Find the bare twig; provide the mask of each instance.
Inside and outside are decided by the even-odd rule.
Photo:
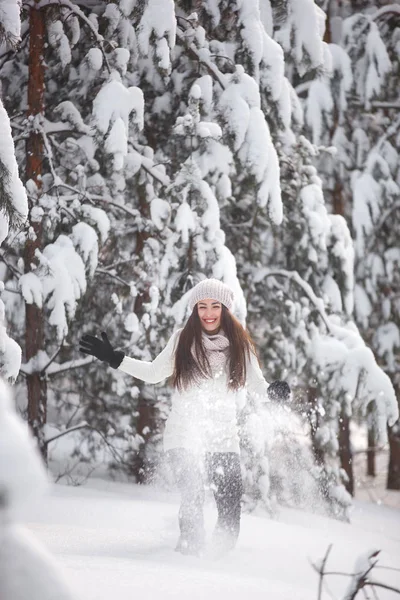
[[[13,293],[18,295],[22,295],[20,291],[10,288],[6,286],[5,286],[4,290],[8,292]]]
[[[141,165],[145,171],[160,183],[165,188],[170,182],[170,178],[163,173],[157,170],[156,165],[150,158],[144,156],[140,151],[140,147],[136,143],[130,142],[129,146],[137,152],[141,157]]]
[[[133,210],[128,207],[127,206],[118,204],[107,198],[105,198],[101,196],[95,195],[89,194],[91,195],[86,195],[87,200],[95,201],[112,206],[124,212],[132,217],[136,219],[138,216],[138,211]]]
[[[348,573],[332,571],[326,571],[325,568],[329,554],[332,547],[332,543],[328,548],[324,557],[319,565],[310,562],[312,566],[319,575],[318,596],[318,600],[322,600],[322,590],[324,583],[324,577],[330,575],[346,576],[352,578],[348,589],[342,600],[354,600],[361,589],[366,599],[370,600],[365,588],[368,586],[371,590],[374,596],[375,600],[379,600],[375,588],[382,588],[396,593],[400,595],[400,589],[394,586],[381,582],[376,581],[369,578],[371,571],[375,568],[379,568],[400,571],[400,569],[382,566],[377,566],[377,558],[380,552],[379,550],[370,551],[362,561],[360,567],[356,564],[356,569],[361,568],[354,573]]]
[[[104,268],[108,270],[113,269],[121,265],[132,263],[133,259],[132,258],[128,258],[130,259],[119,260],[109,265],[104,265]]]
[[[130,289],[131,285],[130,284],[117,275],[113,274],[113,273],[101,268],[97,268],[95,272],[95,274],[101,274],[106,275],[114,279],[125,286],[129,287]]]
[[[398,117],[388,128],[385,132],[383,136],[379,139],[376,145],[376,149],[379,153],[385,141],[389,139],[393,136],[397,135],[398,131],[400,127],[400,117]]]
[[[371,587],[373,593],[374,599],[375,600],[379,600],[379,598],[377,593],[374,587]]]
[[[13,274],[13,275],[19,279],[22,275],[22,274],[17,268],[10,264],[6,258],[5,257],[6,255],[4,251],[2,249],[0,252],[0,259],[7,267]]]
[[[400,102],[392,101],[380,101],[376,100],[369,103],[369,108],[373,110],[386,109],[400,110]],[[312,80],[303,82],[295,87],[295,91],[298,96],[307,96],[310,88],[313,82]],[[357,97],[348,97],[347,102],[348,106],[352,108],[364,108],[365,104]]]
[[[366,247],[367,252],[371,250],[376,243],[377,236],[381,229],[387,221],[395,211],[400,209],[400,201],[392,203],[394,204],[388,208],[380,217],[379,221],[375,226],[371,235],[368,241],[367,248]]]
[[[372,109],[378,110],[381,109],[389,109],[400,110],[400,103],[398,102],[373,101],[367,105]],[[366,105],[359,100],[349,100],[348,105],[355,108],[360,107],[362,108]]]
[[[390,567],[386,566],[376,565],[376,569],[392,570],[395,571],[400,572],[400,568]]]
[[[98,434],[109,449],[111,453],[118,462],[124,465],[124,461],[122,457],[116,449],[107,439],[100,430],[92,426],[86,422],[82,422],[82,423],[68,429],[44,441],[45,446],[59,438],[71,432],[86,428],[92,430]]]
[[[44,376],[46,371],[48,368],[54,361],[60,352],[62,348],[65,337],[64,336],[59,347],[42,370],[40,371],[40,375],[43,376]]]
[[[362,454],[370,452],[387,452],[387,448],[386,448],[382,446],[379,446],[375,447],[371,447],[360,450],[355,450],[353,451],[353,455]]]
[[[63,212],[71,218],[71,220],[77,223],[78,221],[77,217],[74,215],[72,211],[65,206],[61,206],[59,210]]]
[[[68,462],[65,472],[60,472],[55,479],[55,484],[63,478],[67,478],[69,485],[76,486],[74,487],[84,484],[89,478],[92,473],[96,470],[96,466],[94,466],[87,471],[85,475],[82,475],[78,480],[77,475],[73,476],[73,471],[81,462],[79,457],[72,465]]]
[[[20,124],[10,119],[10,124],[12,128],[12,129],[16,129],[19,131],[27,132],[26,131],[26,126]]]
[[[223,73],[219,70],[215,64],[208,60],[207,56],[201,53],[196,47],[193,43],[188,43],[183,32],[178,27],[176,31],[176,36],[179,41],[185,46],[190,57],[193,58],[205,67],[214,80],[218,82],[223,90],[227,89],[226,88],[226,82]]]
[[[85,367],[90,364],[95,360],[91,356],[90,357],[68,361],[61,364],[57,364],[49,367],[46,375],[47,377],[52,376],[56,376],[62,374],[66,371],[77,368]]]
[[[73,470],[81,463],[80,458],[78,458],[72,465],[68,463],[64,471],[65,472],[61,472],[55,477],[54,482],[57,483],[63,478],[67,478],[71,483],[72,485],[76,485],[76,482],[73,480],[72,475]]]
[[[58,195],[58,188],[60,179],[56,173],[55,168],[53,163],[53,159],[52,152],[48,138],[43,127],[41,127],[40,130],[43,140],[47,158],[49,162],[50,169],[53,179],[54,185],[57,191],[57,197]]]
[[[383,583],[370,580],[366,581],[365,585],[370,586],[378,587],[392,591],[400,595],[400,588],[397,588],[384,583]]]
[[[57,183],[57,187],[61,187],[69,190],[75,194],[82,200],[86,200],[93,205],[95,201],[112,206],[126,213],[132,217],[137,218],[138,212],[124,205],[121,205],[112,201],[111,198],[89,193],[89,192],[75,188],[72,186],[60,180]],[[65,202],[77,200],[75,196],[66,196],[62,195],[61,197]]]
[[[67,427],[65,428],[69,428],[71,423],[74,419],[77,414],[81,408],[79,402],[78,405],[75,406],[75,410],[73,412],[70,416],[65,426]]]
[[[215,58],[222,59],[227,61],[231,64],[233,68],[235,68],[235,64],[233,60],[229,57],[223,55],[215,54],[210,54],[210,58]]]
[[[49,443],[50,443],[74,431],[84,428],[93,428],[86,422],[82,422],[82,423],[75,426],[69,428],[47,439],[43,442],[46,447]]]
[[[353,575],[353,579],[350,584],[349,588],[343,600],[354,600],[359,591],[369,584],[368,576],[376,564],[377,560],[373,560],[377,557],[380,552],[379,549],[371,552],[368,556],[369,564],[368,568],[361,569],[360,571]]]
[[[312,565],[317,572],[319,573],[320,577],[319,576],[318,595],[318,600],[321,600],[322,596],[322,592],[323,580],[325,574],[325,566],[332,548],[332,544],[331,543],[328,547],[324,557],[319,567],[312,563]]]

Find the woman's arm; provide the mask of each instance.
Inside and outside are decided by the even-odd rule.
[[[269,401],[268,392],[269,383],[265,379],[262,372],[257,358],[254,353],[250,350],[250,355],[247,361],[246,368],[246,381],[248,390],[250,394],[263,399],[267,402]]]
[[[247,362],[247,383],[248,391],[256,398],[262,401],[267,402],[271,401],[284,402],[291,401],[292,397],[291,390],[288,384],[284,381],[277,380],[269,384],[265,379],[263,375],[256,356],[253,352],[250,352],[250,356]]]
[[[118,368],[120,370],[148,383],[159,383],[173,374],[174,366],[175,350],[181,330],[177,330],[171,337],[163,351],[151,362],[136,359],[125,356]]]

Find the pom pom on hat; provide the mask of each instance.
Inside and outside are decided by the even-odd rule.
[[[234,303],[234,295],[232,290],[227,285],[216,279],[205,279],[196,285],[192,290],[189,302],[190,309],[193,310],[194,306],[201,300],[210,299],[216,300],[225,306],[228,310],[232,310]]]

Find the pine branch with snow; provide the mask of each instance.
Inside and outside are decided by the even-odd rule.
[[[20,227],[26,220],[28,209],[27,199],[25,190],[18,175],[18,168],[16,160],[14,147],[9,120],[5,109],[0,99],[0,196],[2,200],[2,205],[0,211],[0,243],[2,243],[7,236],[10,228],[14,230]]]
[[[3,0],[0,6],[0,43],[4,42],[13,48],[17,47],[20,41],[21,31],[21,25],[20,16],[21,4],[20,0]]]

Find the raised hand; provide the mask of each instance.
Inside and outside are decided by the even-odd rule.
[[[269,385],[267,392],[270,399],[276,401],[286,401],[290,399],[291,395],[291,390],[289,385],[285,381],[277,380]]]
[[[116,368],[120,365],[125,355],[122,351],[115,351],[110,343],[106,333],[102,331],[101,335],[102,339],[101,339],[89,334],[83,336],[78,344],[80,344],[79,349],[83,354],[91,355],[99,359],[99,360],[107,362],[111,367]]]

